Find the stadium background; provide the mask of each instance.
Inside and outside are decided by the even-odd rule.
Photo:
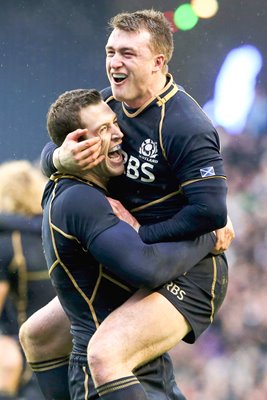
[[[192,29],[184,31],[178,29],[174,34],[175,50],[170,69],[176,79],[202,106],[213,97],[216,80],[224,60],[232,49],[248,44],[256,47],[262,58],[262,66],[256,78],[257,89],[247,122],[242,131],[234,135],[223,126],[219,126],[229,183],[229,212],[234,223],[237,237],[228,253],[230,264],[230,283],[227,298],[215,323],[194,346],[181,344],[172,351],[178,382],[189,400],[265,400],[267,396],[267,248],[267,208],[266,204],[267,184],[267,77],[266,70],[267,48],[267,0],[218,0],[219,8],[215,17],[200,20]],[[177,7],[191,0],[171,0],[167,1],[77,0],[1,0],[0,17],[0,86],[1,90],[0,101],[0,162],[12,159],[38,160],[41,149],[48,139],[45,126],[45,116],[50,103],[63,91],[80,87],[93,87],[100,89],[108,85],[105,73],[105,55],[104,48],[107,36],[106,21],[118,12],[153,7],[164,12],[173,12]]]

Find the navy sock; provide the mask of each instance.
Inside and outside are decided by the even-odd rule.
[[[46,400],[70,400],[70,396],[68,384],[68,364],[69,356],[45,361],[33,363],[29,363],[36,376],[38,383],[43,394]]]
[[[105,400],[149,400],[142,386],[136,377],[136,376],[132,375],[115,380],[99,386],[96,389],[100,399]]]

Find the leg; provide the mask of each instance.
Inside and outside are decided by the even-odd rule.
[[[23,359],[21,351],[18,344],[14,338],[7,336],[0,336],[0,355],[1,353],[0,362],[0,398],[5,395],[11,399],[16,398],[18,391],[20,383],[22,373],[23,369]]]
[[[24,323],[20,329],[19,335],[20,341],[28,362],[33,363],[42,361],[53,358],[57,358],[67,356],[71,351],[71,346],[70,323],[57,297],[54,298],[54,299],[41,309],[36,312]]]
[[[47,400],[52,399],[69,399],[68,382],[68,359],[72,348],[70,330],[70,323],[57,297],[44,307],[32,315],[22,326],[20,330],[20,341],[26,356],[28,362],[35,373],[40,387],[44,395]]]
[[[133,371],[141,365],[146,363],[167,351],[180,341],[191,329],[190,325],[178,310],[163,296],[156,292],[143,291],[139,291],[120,307],[111,314],[101,325],[90,341],[88,347],[88,361],[94,382],[98,390],[100,395],[115,385],[127,386],[128,383],[134,385],[135,378]],[[130,397],[127,392],[127,399],[134,399],[140,397]],[[102,396],[101,398],[105,399],[109,397]]]

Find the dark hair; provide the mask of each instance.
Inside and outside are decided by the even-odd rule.
[[[118,29],[129,32],[139,32],[142,30],[146,30],[150,33],[151,37],[151,50],[155,52],[164,54],[165,58],[165,64],[168,64],[172,57],[174,45],[173,44],[173,35],[170,23],[165,17],[163,13],[159,11],[152,9],[145,10],[141,10],[130,13],[131,12],[125,12],[118,14],[111,19],[108,25],[113,29],[117,28]]]
[[[50,106],[47,116],[47,127],[49,135],[54,143],[60,146],[63,142],[68,133],[80,128],[83,128],[80,116],[80,110],[90,105],[94,105],[99,104],[102,100],[100,93],[94,89],[78,89],[74,90],[68,91],[60,95],[56,101]]]

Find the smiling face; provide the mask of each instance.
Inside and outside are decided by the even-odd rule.
[[[106,47],[106,69],[109,80],[111,84],[113,94],[116,99],[125,102],[129,107],[137,108],[141,106],[165,86],[166,79],[165,75],[163,72],[164,58],[164,54],[155,54],[152,50],[150,33],[144,29],[137,32],[129,32],[115,28],[109,37]]]
[[[93,168],[88,172],[88,176],[96,178],[99,185],[104,186],[100,183],[106,184],[110,177],[120,175],[124,172],[123,159],[120,146],[123,135],[118,126],[116,115],[104,101],[101,101],[100,103],[82,108],[80,112],[80,117],[83,127],[88,129],[87,138],[98,136],[101,138],[102,144],[101,154],[105,154],[105,159],[100,164]]]

